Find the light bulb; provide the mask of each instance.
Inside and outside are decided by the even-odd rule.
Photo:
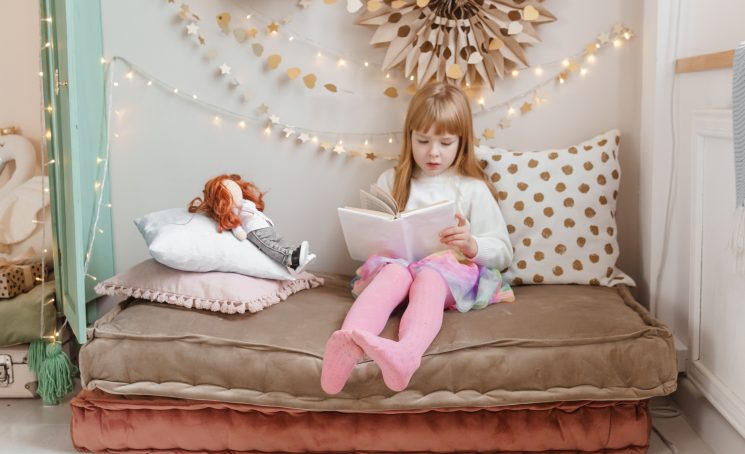
[[[480,99],[479,97],[478,104],[479,104],[483,106],[484,104],[485,106],[485,100],[482,96]]]
[[[617,48],[621,47],[623,42],[619,39],[615,39],[613,42],[614,47]]]
[[[588,70],[585,68],[581,68],[580,73],[583,77],[584,76],[588,73]]]
[[[364,146],[365,144],[367,146],[369,143],[368,139],[367,141],[366,139],[364,142]]]
[[[147,86],[152,86],[153,81],[152,83],[152,81],[148,81],[147,84]]]
[[[176,88],[174,88],[173,91],[174,94],[177,94],[178,93],[178,89]]]
[[[562,60],[562,66],[565,68],[567,68],[570,64],[569,60],[565,58],[566,59]]]
[[[520,72],[516,69],[515,69],[513,70],[512,70],[511,74],[513,78],[514,78],[518,77],[519,73]]]
[[[246,125],[245,121],[240,121],[238,124],[238,126],[242,129],[246,127]]]
[[[318,141],[318,140],[317,136],[313,136],[311,140],[313,143],[317,143]]]
[[[264,128],[264,133],[268,135],[271,133],[271,129],[270,126],[266,126],[265,130]]]
[[[589,63],[593,63],[597,60],[596,59],[595,55],[591,54],[587,56],[587,60]]]
[[[369,67],[369,62],[365,61],[364,64],[365,67]]]
[[[542,67],[536,67],[535,70],[535,75],[537,76],[541,76],[543,74],[543,70]]]
[[[127,78],[131,80],[132,78],[133,80],[134,73],[131,71],[129,71],[126,75]]]
[[[393,143],[393,139],[394,138],[390,137],[389,136],[388,143]]]

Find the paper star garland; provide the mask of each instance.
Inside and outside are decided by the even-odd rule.
[[[220,72],[221,70],[221,75],[226,75],[230,74],[231,68],[230,66],[224,63],[219,66]]]
[[[309,136],[305,133],[300,133],[302,134],[298,135],[297,140],[301,142],[301,143],[305,143],[309,140]]]
[[[272,124],[276,124],[279,123],[279,117],[273,114],[271,114],[270,116],[269,114],[269,119]]]
[[[338,144],[334,146],[333,151],[334,152],[338,154],[344,153],[345,151],[344,147],[340,144]]]
[[[300,7],[304,9],[309,7],[311,3],[311,1],[309,0],[299,0],[298,5]]]
[[[199,28],[197,24],[192,22],[193,23],[188,24],[186,28],[189,35],[192,35],[197,34]]]
[[[269,34],[273,33],[277,33],[279,30],[280,25],[276,22],[271,22],[267,27],[267,33]]]

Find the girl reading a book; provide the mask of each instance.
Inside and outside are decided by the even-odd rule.
[[[377,184],[392,195],[400,207],[411,210],[445,200],[454,200],[458,211],[454,225],[439,232],[442,250],[411,263],[398,258],[373,255],[358,269],[352,291],[357,297],[339,330],[332,334],[326,345],[321,378],[322,389],[330,395],[341,391],[364,352],[380,366],[386,386],[395,391],[404,390],[420,364],[422,356],[441,329],[444,308],[464,312],[498,302],[515,301],[512,290],[499,273],[510,265],[513,253],[506,225],[497,203],[497,193],[481,169],[475,155],[472,116],[468,99],[458,87],[442,83],[431,83],[419,90],[411,99],[405,121],[403,146],[398,165],[379,176]],[[397,341],[379,337],[391,313],[408,295],[408,304],[401,320]]]

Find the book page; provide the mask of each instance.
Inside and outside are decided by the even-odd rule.
[[[392,208],[384,201],[372,194],[364,190],[360,190],[360,204],[362,209],[380,212],[389,214],[394,216],[398,213]]]
[[[370,187],[370,193],[390,207],[394,214],[398,215],[401,210],[398,206],[394,198],[384,190],[377,184],[373,183]]]

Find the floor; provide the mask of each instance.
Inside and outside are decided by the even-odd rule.
[[[71,444],[69,430],[70,408],[64,403],[58,406],[44,407],[39,399],[8,399],[0,401],[0,454],[22,453],[26,454],[67,453],[76,452]],[[682,416],[668,418],[656,417],[653,426],[676,447],[678,454],[714,454],[693,431]],[[667,446],[653,430],[649,454],[668,454],[676,452]],[[652,408],[667,407],[675,407],[672,401],[666,398],[653,399]]]

